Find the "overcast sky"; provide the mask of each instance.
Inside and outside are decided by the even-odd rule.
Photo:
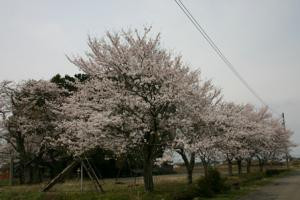
[[[82,54],[87,50],[87,35],[102,37],[107,30],[117,31],[123,28],[136,28],[140,29],[144,26],[151,25],[154,32],[161,32],[163,46],[177,53],[182,54],[185,61],[192,67],[201,69],[203,77],[213,80],[216,86],[222,88],[225,99],[239,103],[252,103],[259,106],[259,102],[240,82],[220,60],[179,9],[173,0],[101,0],[72,1],[64,0],[0,0],[0,80],[48,79],[58,73],[71,75],[79,71],[67,61],[65,55]],[[240,73],[264,100],[279,113],[285,112],[287,125],[294,131],[293,141],[300,144],[300,126],[298,122],[300,110],[300,82],[299,78],[300,72],[300,0],[250,0],[246,1],[234,0],[182,0],[211,37]],[[300,148],[296,148],[293,153],[300,156]]]

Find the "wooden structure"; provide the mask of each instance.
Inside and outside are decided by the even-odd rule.
[[[42,189],[42,192],[46,192],[48,191],[56,184],[60,181],[64,179],[66,175],[70,173],[74,168],[80,164],[81,164],[81,169],[84,169],[94,185],[96,190],[103,193],[104,191],[100,183],[100,181],[91,164],[87,158],[85,156],[84,158],[80,158],[76,159],[70,163],[67,167],[54,178]],[[83,173],[83,170],[81,170],[81,173]]]

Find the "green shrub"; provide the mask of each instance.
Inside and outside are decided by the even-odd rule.
[[[178,200],[190,200],[194,199],[194,198],[199,196],[198,188],[196,186],[192,185],[190,186],[186,189],[182,191],[177,192],[173,195],[176,195],[171,199]]]
[[[255,181],[263,179],[265,176],[266,175],[262,172],[254,172],[256,173],[251,173],[242,175],[241,178],[241,184],[247,184],[252,182]]]
[[[208,197],[212,197],[216,194],[213,191],[211,186],[205,178],[201,178],[198,182],[199,189],[198,187],[199,195],[201,196]]]
[[[200,178],[198,181],[198,191],[200,196],[207,197],[211,197],[217,194],[228,191],[231,188],[225,183],[226,179],[224,178],[222,178],[218,170],[211,168],[210,168],[206,177]]]
[[[281,174],[282,173],[288,171],[285,169],[267,169],[265,172],[266,176],[269,177]]]

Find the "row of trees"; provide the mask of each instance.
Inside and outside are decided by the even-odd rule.
[[[206,114],[206,116],[213,115],[199,127],[198,119],[192,118],[191,123],[194,125],[177,129],[178,133],[172,143],[172,148],[170,152],[175,151],[179,153],[184,161],[188,174],[189,183],[191,183],[193,170],[196,158],[200,159],[203,166],[205,175],[207,175],[207,171],[209,166],[216,161],[222,160],[227,162],[228,166],[228,174],[232,176],[232,165],[234,160],[237,164],[238,168],[238,173],[242,174],[242,162],[247,162],[247,173],[250,173],[252,160],[258,160],[260,171],[263,171],[265,164],[269,161],[280,161],[284,159],[288,159],[290,148],[294,146],[290,141],[291,132],[283,127],[280,120],[272,117],[267,108],[255,109],[255,107],[249,104],[243,105],[238,105],[231,103],[220,102],[211,112]]]
[[[213,160],[226,160],[228,164],[229,174],[232,174],[232,162],[236,159],[241,173],[241,161],[247,161],[248,171],[250,171],[251,161],[257,158],[262,170],[265,163],[271,159],[281,159],[288,154],[291,146],[290,138],[291,132],[283,128],[279,120],[273,117],[266,108],[257,109],[250,104],[240,105],[223,101],[220,90],[215,87],[210,80],[204,80],[198,70],[193,70],[183,62],[180,56],[175,56],[160,46],[160,35],[149,37],[150,29],[146,28],[142,34],[135,31],[123,31],[119,33],[107,33],[103,39],[89,38],[88,42],[89,50],[84,57],[68,58],[84,73],[73,78],[69,77],[61,82],[58,76],[50,81],[38,81],[30,80],[16,86],[4,81],[1,86],[1,131],[6,143],[1,146],[6,150],[12,150],[17,152],[20,160],[20,176],[22,181],[22,169],[30,163],[35,163],[43,157],[53,158],[53,165],[57,157],[69,155],[80,158],[88,152],[97,148],[111,151],[116,157],[132,153],[137,154],[142,159],[145,191],[153,191],[154,187],[152,174],[154,164],[172,158],[169,153],[176,152],[182,157],[187,170],[189,183],[192,183],[192,175],[195,161],[198,157],[206,170]]]

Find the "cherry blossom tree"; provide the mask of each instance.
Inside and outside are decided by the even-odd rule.
[[[251,169],[251,162],[252,160],[261,149],[262,148],[258,148],[260,143],[261,144],[266,141],[266,138],[264,134],[263,135],[263,130],[264,126],[262,126],[263,122],[271,117],[267,107],[263,107],[259,109],[256,109],[253,105],[249,104],[246,104],[242,112],[243,116],[245,116],[247,121],[248,121],[248,125],[244,131],[248,134],[245,138],[244,143],[244,147],[246,154],[244,157],[247,163],[247,173],[250,173]]]
[[[14,83],[9,81],[2,81],[0,84],[0,154],[1,162],[3,163],[7,163],[9,159],[9,157],[13,152],[11,147],[7,141],[6,138],[8,131],[6,126],[6,122],[8,118],[11,114],[11,93],[13,92],[14,88]]]
[[[216,89],[212,84],[211,81],[205,81],[199,80],[194,86],[192,92],[184,97],[186,98],[183,104],[177,106],[178,111],[176,115],[173,115],[174,125],[176,129],[176,135],[174,140],[171,145],[174,150],[181,156],[184,162],[187,171],[188,177],[188,183],[191,184],[192,182],[192,175],[194,167],[196,156],[200,157],[205,169],[205,174],[207,173],[207,169],[210,159],[212,159],[214,154],[213,149],[214,143],[212,137],[213,137],[212,133],[213,127],[210,126],[209,117],[214,114],[214,107],[219,103],[221,99],[220,90]],[[200,74],[199,77],[200,80]]]
[[[260,170],[262,171],[265,164],[269,159],[281,159],[282,155],[286,155],[283,152],[290,143],[290,134],[286,134],[284,128],[280,122],[280,120],[273,117],[266,106],[259,109],[256,109],[253,105],[247,104],[244,108],[242,113],[246,118],[248,126],[245,130],[248,135],[244,140],[245,144],[243,149],[247,150],[246,161],[247,159],[247,172],[250,172],[250,167],[252,158],[256,157],[259,162]]]
[[[269,119],[264,121],[261,125],[262,128],[260,133],[262,134],[264,138],[257,143],[258,145],[255,150],[256,150],[256,157],[259,162],[260,170],[263,171],[264,167],[264,166],[269,160],[273,160],[276,159],[280,160],[284,158],[286,154],[286,149],[288,149],[293,146],[295,146],[291,143],[290,138],[291,134],[293,133],[288,130],[285,130],[281,123],[279,119],[269,118]]]
[[[253,105],[248,104],[244,105],[235,105],[231,103],[220,106],[220,119],[218,123],[221,127],[223,133],[220,138],[220,144],[219,148],[223,153],[228,163],[229,175],[232,175],[232,160],[234,159],[237,161],[239,174],[243,173],[241,165],[244,158],[247,162],[247,172],[250,173],[251,160],[255,157],[259,162],[260,170],[262,171],[265,164],[269,159],[280,158],[280,156],[284,155],[284,151],[290,144],[290,134],[285,131],[284,130],[279,120],[273,117],[269,112],[267,107],[263,107],[257,110]]]
[[[222,158],[220,152],[217,147],[218,137],[212,134],[207,134],[209,135],[205,135],[202,139],[201,137],[199,142],[197,154],[200,159],[204,169],[204,175],[207,176],[208,174],[208,169],[211,165],[213,161],[216,161],[221,159]]]
[[[50,82],[41,80],[40,81],[30,80],[18,85],[14,91],[10,94],[11,104],[11,115],[6,121],[7,134],[5,136],[5,140],[7,141],[17,154],[17,157],[19,161],[19,165],[18,169],[19,173],[20,183],[24,183],[25,179],[25,169],[29,167],[30,181],[32,181],[33,171],[33,165],[39,162],[49,149],[49,145],[46,139],[48,137],[55,137],[55,123],[58,119],[56,113],[55,107],[62,102],[62,92],[55,84]]]
[[[0,83],[0,131],[1,135],[5,134],[5,121],[7,117],[7,115],[11,112],[10,99],[9,95],[8,94],[7,87],[10,83],[6,81],[4,81]]]
[[[214,120],[214,124],[219,133],[218,138],[218,149],[223,155],[227,162],[228,166],[228,174],[232,176],[232,163],[233,159],[237,159],[238,165],[240,165],[241,157],[245,154],[243,146],[243,139],[245,135],[244,129],[247,123],[242,114],[243,105],[238,105],[231,102],[227,103],[228,102],[224,102],[218,106],[218,111],[216,116]]]
[[[198,81],[197,73],[192,71],[182,63],[181,57],[172,56],[168,51],[160,47],[160,34],[153,38],[149,37],[150,29],[146,28],[143,34],[133,31],[123,31],[119,33],[107,33],[105,38],[101,39],[90,38],[88,43],[90,50],[85,57],[78,57],[70,60],[82,71],[89,76],[89,80],[84,84],[78,85],[79,91],[69,98],[63,108],[63,112],[67,119],[62,122],[62,128],[66,131],[57,142],[68,147],[70,152],[79,155],[97,146],[104,148],[113,149],[116,153],[126,151],[127,147],[140,146],[143,160],[145,191],[152,191],[154,187],[152,173],[153,164],[157,157],[161,155],[161,151],[173,137],[169,120],[172,115],[177,114],[176,105],[183,103],[185,94],[192,90],[192,85]]]

